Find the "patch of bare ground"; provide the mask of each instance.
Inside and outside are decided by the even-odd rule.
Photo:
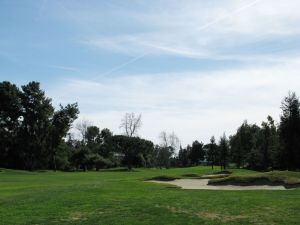
[[[177,213],[184,214],[191,216],[195,216],[201,218],[212,220],[219,220],[225,222],[229,222],[247,218],[247,216],[241,215],[227,215],[213,212],[199,211],[196,212],[187,210],[186,209],[178,208],[170,206],[165,206],[167,207],[161,206],[155,206],[157,207],[164,208],[168,210],[173,213]]]
[[[61,219],[61,221],[63,221],[67,223],[68,222],[74,222],[78,221],[76,222],[84,221],[88,219],[88,217],[92,216],[94,214],[101,214],[104,212],[98,212],[94,211],[88,212],[74,211],[72,212],[71,212],[67,218]]]
[[[70,213],[68,220],[71,221],[79,221],[86,220],[87,218],[87,214],[83,212],[77,211]]]

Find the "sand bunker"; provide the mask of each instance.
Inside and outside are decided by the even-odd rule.
[[[208,185],[208,183],[209,179],[175,179],[177,180],[169,181],[162,181],[152,180],[148,182],[151,182],[165,184],[169,184],[178,186],[184,189],[194,189],[215,190],[286,190],[285,186],[280,185],[276,186],[270,185],[251,185],[247,186],[229,185],[215,185],[217,186],[212,185]]]

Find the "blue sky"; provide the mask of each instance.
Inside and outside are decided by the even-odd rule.
[[[103,128],[107,127],[112,129],[114,133],[121,133],[119,126],[122,116],[127,112],[143,113],[143,125],[139,135],[157,142],[160,131],[176,132],[184,145],[190,143],[194,140],[208,141],[211,135],[220,136],[224,131],[229,136],[246,118],[250,122],[260,124],[269,114],[278,120],[281,100],[291,90],[300,93],[300,35],[300,2],[296,0],[210,0],[157,0],[153,1],[133,0],[106,1],[46,0],[0,0],[0,78],[22,85],[32,80],[41,81],[42,87],[53,100],[54,105],[79,102],[82,117]]]

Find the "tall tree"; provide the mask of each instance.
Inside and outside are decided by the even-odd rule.
[[[16,147],[19,131],[22,109],[20,97],[20,91],[17,86],[5,81],[0,83],[0,166],[5,167],[10,167],[10,166],[14,167],[13,162],[18,160],[19,158]]]
[[[246,162],[246,158],[247,154],[249,154],[251,150],[253,145],[252,140],[253,142],[253,130],[255,130],[255,128],[247,123],[247,121],[244,121],[244,122],[238,129],[236,134],[231,136],[230,138],[231,154],[232,160],[236,165],[239,169],[242,166],[244,166]]]
[[[207,159],[210,163],[213,170],[214,168],[214,166],[217,160],[217,145],[215,141],[215,137],[213,135],[210,140],[210,142],[207,147]]]
[[[294,92],[285,97],[281,105],[282,113],[280,120],[280,139],[282,147],[282,153],[281,153],[283,161],[282,162],[282,166],[290,170],[300,169],[300,105],[299,100]]]
[[[51,143],[50,156],[52,160],[54,170],[56,171],[57,167],[56,159],[57,157],[57,153],[59,149],[59,145],[62,144],[63,139],[67,134],[71,127],[72,123],[76,120],[79,113],[79,111],[77,103],[73,104],[68,104],[68,105],[64,107],[60,104],[60,108],[58,111],[54,112],[54,114],[51,121]]]
[[[228,141],[226,136],[225,133],[224,134],[220,139],[219,145],[220,157],[220,161],[221,169],[222,169],[226,170],[228,163],[228,156],[229,150]]]
[[[49,118],[54,114],[54,109],[51,103],[51,99],[46,97],[44,92],[40,88],[40,84],[37,82],[30,82],[29,84],[22,86],[21,101],[23,107],[22,114],[21,136],[21,140],[19,148],[23,148],[22,156],[25,168],[30,170],[38,168],[44,168],[47,164],[47,158],[49,135],[51,131],[51,124]]]
[[[1,82],[0,87],[0,166],[15,168],[30,169],[30,170],[48,168],[54,168],[56,163],[54,163],[59,146],[61,144],[78,112],[77,104],[68,105],[65,107],[60,106],[59,110],[55,112],[51,103],[51,99],[46,97],[45,92],[40,87],[39,82],[31,82],[23,86],[19,89],[14,85],[8,82]]]

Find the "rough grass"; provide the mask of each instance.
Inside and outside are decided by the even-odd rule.
[[[31,172],[1,169],[0,178],[0,225],[37,224],[49,225],[60,224],[103,224],[107,225],[114,224],[130,225],[135,224],[151,225],[170,224],[299,224],[300,218],[300,189],[281,191],[268,191],[264,190],[252,191],[224,191],[202,190],[185,190],[177,188],[168,188],[168,185],[146,182],[142,180],[160,176],[181,177],[185,174],[195,174],[200,176],[206,174],[212,174],[218,170],[213,171],[208,167],[187,168],[163,170],[157,169],[137,169],[133,172],[124,170],[120,168],[113,171],[109,170],[97,172]],[[247,176],[264,174],[248,170],[230,170],[233,176]],[[300,178],[300,173],[296,173],[286,172],[273,172],[275,174],[293,179]]]

